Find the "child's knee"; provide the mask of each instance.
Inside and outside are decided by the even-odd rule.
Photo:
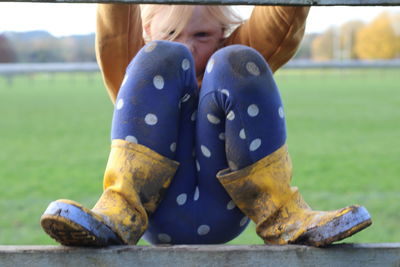
[[[208,75],[215,73],[231,73],[235,79],[255,78],[266,75],[271,75],[271,72],[267,63],[260,53],[254,49],[246,46],[240,45],[231,45],[233,46],[228,46],[217,51],[211,58],[207,67],[208,67],[206,71]]]
[[[214,53],[208,63],[204,77],[202,90],[204,94],[214,90],[221,91],[238,99],[247,98],[254,94],[258,95],[265,94],[271,90],[265,90],[268,88],[276,88],[272,73],[265,59],[255,49],[241,45],[233,45],[221,49]]]
[[[185,94],[190,93],[197,88],[197,84],[194,69],[194,63],[190,52],[187,47],[179,43],[166,41],[155,41],[149,43],[142,48],[130,63],[126,71],[125,78],[121,86],[121,91],[124,89],[131,91],[137,89],[141,91],[143,88],[152,89],[158,89],[155,91],[160,91],[167,92],[178,97]]]
[[[138,53],[131,62],[128,67],[128,69],[132,68],[136,64],[144,64],[148,70],[148,68],[154,68],[181,69],[185,70],[191,67],[193,63],[193,61],[191,53],[186,46],[180,43],[168,41],[152,41],[144,46]]]

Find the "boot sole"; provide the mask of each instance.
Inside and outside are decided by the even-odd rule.
[[[106,225],[98,220],[88,213],[84,211],[79,207],[74,205],[55,201],[50,204],[44,213],[41,218],[41,225],[45,232],[55,240],[63,245],[70,246],[97,246],[122,245],[123,243],[121,239]]]
[[[302,244],[320,247],[325,246],[348,237],[364,229],[372,224],[371,218],[367,210],[364,207],[358,206],[352,210],[332,220],[326,224],[321,226],[316,227],[308,230],[297,239],[294,243],[298,244]]]

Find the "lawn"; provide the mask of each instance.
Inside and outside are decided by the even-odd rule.
[[[400,217],[400,77],[398,69],[390,70],[353,70],[349,71],[327,70],[281,70],[276,76],[284,100],[288,129],[288,143],[294,166],[293,184],[299,187],[304,197],[314,209],[329,210],[356,203],[367,206],[375,222],[370,228],[351,238],[345,242],[400,242],[400,231],[398,224]],[[10,83],[0,76],[0,213],[0,245],[23,245],[56,244],[43,233],[39,225],[39,217],[50,201],[60,198],[74,199],[89,207],[94,204],[102,189],[102,177],[109,151],[109,130],[112,114],[112,106],[104,89],[100,76],[96,74],[59,74],[49,75],[42,74],[31,76],[15,76]],[[237,244],[261,244],[260,240],[254,232],[254,225],[250,225],[246,231],[230,243]]]

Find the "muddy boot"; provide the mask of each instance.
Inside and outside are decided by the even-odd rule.
[[[266,157],[251,165],[238,171],[232,172],[228,169],[219,172],[217,176],[220,181],[238,207],[251,219],[256,223],[256,231],[266,244],[303,244],[315,246],[325,246],[331,243],[348,237],[367,227],[371,224],[371,219],[367,210],[363,207],[356,205],[333,211],[313,211],[303,199],[297,189],[290,186],[292,171],[291,161],[285,144],[279,149]]]
[[[51,203],[41,217],[41,224],[46,233],[63,245],[74,246],[102,246],[127,244],[131,245],[136,244],[148,226],[148,215],[154,212],[164,193],[168,187],[178,167],[178,163],[166,158],[144,146],[121,140],[113,140],[110,154],[104,177],[104,191],[94,208],[90,210],[71,200],[58,200]]]

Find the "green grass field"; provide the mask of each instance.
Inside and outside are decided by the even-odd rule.
[[[288,127],[288,142],[294,166],[293,184],[299,187],[304,197],[314,209],[334,209],[356,203],[364,205],[370,210],[374,223],[370,228],[351,238],[345,242],[400,242],[400,163],[400,69],[388,70],[354,70],[350,71],[320,70],[283,70],[275,76],[283,97]],[[89,207],[94,204],[102,189],[102,177],[109,151],[109,128],[112,116],[112,107],[99,75],[77,74],[59,74],[14,77],[11,85],[0,76],[0,245],[13,245],[56,244],[43,233],[39,225],[39,217],[50,201],[60,198],[74,199]],[[254,232],[254,225],[250,225],[246,232],[231,243],[236,244],[262,244]]]

